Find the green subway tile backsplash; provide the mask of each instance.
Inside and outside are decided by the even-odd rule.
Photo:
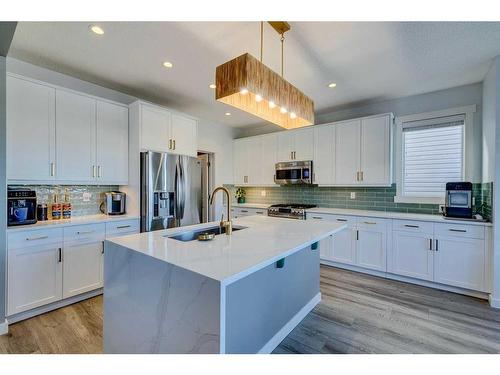
[[[410,213],[439,214],[439,204],[395,203],[393,198],[396,194],[396,185],[394,184],[390,187],[328,187],[306,186],[287,186],[267,188],[263,187],[244,187],[247,203],[275,204],[280,203],[293,203],[314,204],[323,207],[360,209],[388,211]],[[480,213],[487,219],[491,219],[492,189],[492,183],[475,183],[473,187],[473,195],[475,199],[474,211]],[[231,189],[234,197],[235,187],[230,185],[226,186]],[[356,193],[355,199],[350,198],[351,191]],[[261,195],[264,190],[265,196]]]

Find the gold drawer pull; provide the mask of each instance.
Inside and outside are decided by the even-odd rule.
[[[116,228],[118,229],[122,229],[131,227],[131,225],[123,225],[121,226],[117,226]]]
[[[456,232],[460,232],[464,233],[468,231],[461,229],[449,229],[449,231]]]
[[[79,235],[90,234],[94,232],[94,230],[89,230],[91,231],[78,231],[77,234]]]
[[[364,224],[372,225],[376,225],[377,223],[376,222],[372,222],[364,221]]]
[[[324,218],[320,217],[313,216],[312,218],[315,219],[320,219],[320,220]]]
[[[346,222],[349,220],[345,219],[341,219],[340,218],[336,219],[337,221],[342,222]]]
[[[46,235],[42,236],[36,237],[30,237],[26,238],[26,241],[30,241],[39,240],[46,239],[49,237]]]
[[[403,226],[410,228],[419,228],[419,226],[417,225],[410,225],[406,224]]]

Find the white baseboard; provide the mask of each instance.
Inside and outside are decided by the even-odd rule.
[[[3,335],[8,333],[8,324],[7,320],[4,320],[4,322],[0,323],[0,335]]]
[[[275,334],[258,352],[258,354],[268,354],[272,352],[290,333],[306,316],[309,312],[313,310],[316,305],[321,301],[321,293],[319,293],[311,299],[302,309]]]
[[[495,308],[500,309],[500,298],[494,298],[492,294],[490,294],[488,300],[491,307]]]

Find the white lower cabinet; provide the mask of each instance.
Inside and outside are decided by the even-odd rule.
[[[436,248],[434,254],[434,281],[440,283],[473,290],[485,291],[485,251],[484,240],[455,237],[436,237]]]
[[[488,242],[490,228],[479,225],[456,224],[425,222],[409,220],[386,219],[317,213],[307,213],[307,220],[319,220],[345,222],[349,227],[320,242],[320,260],[359,267],[365,269],[391,273],[415,279],[428,281],[444,285],[482,292],[490,292],[488,256]]]
[[[38,307],[47,304],[58,301],[62,298],[62,264],[59,260],[59,253],[61,248],[56,245],[42,245],[10,250],[8,264],[8,305],[7,314],[11,315]]]
[[[139,232],[139,219],[127,219],[104,223],[69,226],[62,228],[20,231],[8,232],[7,269],[7,315],[11,316],[20,313],[101,288],[103,284],[103,242],[105,238],[125,235]]]
[[[386,271],[387,237],[388,220],[375,218],[362,217],[358,217],[356,221],[356,265],[365,268],[380,271]]]
[[[423,233],[413,233],[393,231],[393,252],[392,267],[390,271],[397,274],[424,280],[432,280],[433,276],[433,266],[434,260],[432,248],[432,237]]]
[[[231,214],[233,219],[240,217],[256,215],[267,216],[267,209],[263,208],[262,209],[256,208],[249,208],[235,207],[231,209]]]

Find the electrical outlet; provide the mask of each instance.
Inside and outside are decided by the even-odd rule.
[[[475,197],[472,197],[472,205],[475,206],[476,205],[475,201]]]
[[[439,213],[444,214],[445,208],[445,206],[443,205],[439,205]]]
[[[87,192],[84,192],[83,195],[83,202],[89,202],[91,198],[91,193]]]
[[[261,190],[261,196],[264,197],[266,196],[266,190]]]
[[[355,192],[351,192],[350,195],[350,199],[356,199],[356,193]]]

